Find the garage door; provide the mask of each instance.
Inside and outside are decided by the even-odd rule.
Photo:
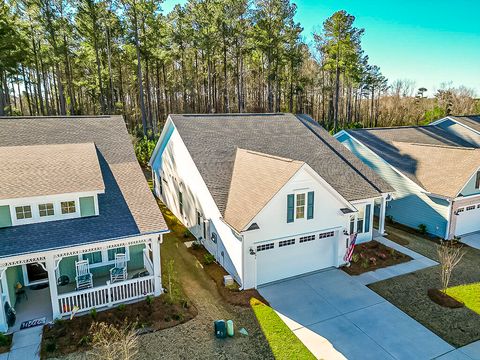
[[[480,231],[480,204],[475,204],[477,205],[472,205],[457,209],[457,214],[455,233],[458,236],[478,231]]]
[[[259,285],[310,272],[330,267],[335,266],[335,243],[337,240],[337,234],[333,231],[317,233],[295,238],[286,239],[279,241],[263,242],[256,245],[256,253],[257,285]]]

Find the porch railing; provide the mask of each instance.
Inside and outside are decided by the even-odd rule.
[[[154,294],[154,280],[153,276],[149,276],[136,279],[133,279],[112,284],[108,281],[106,285],[89,289],[59,295],[58,299],[61,315],[67,315],[71,314],[75,307],[78,307],[77,313],[88,311],[94,308],[99,309],[103,307],[112,307],[113,305],[142,298]]]
[[[147,270],[151,276],[154,272],[153,267],[153,264],[148,254],[150,253],[146,247],[143,251],[144,265]]]

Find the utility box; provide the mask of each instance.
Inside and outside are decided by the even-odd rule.
[[[227,323],[227,334],[229,337],[233,337],[234,335],[234,325],[233,320],[228,320]]]
[[[225,275],[224,278],[224,286],[230,286],[234,284],[234,280],[232,276],[230,275]]]
[[[218,338],[225,338],[227,337],[227,333],[226,324],[224,320],[218,320],[214,322],[214,326],[215,336]]]

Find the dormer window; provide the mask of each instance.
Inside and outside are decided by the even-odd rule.
[[[39,207],[39,213],[40,217],[53,216],[54,214],[54,207],[53,203],[47,203],[45,204],[40,204]]]
[[[61,206],[62,214],[67,214],[74,213],[76,212],[75,201],[67,201],[65,202],[61,202]]]
[[[17,206],[19,207],[15,207],[16,217],[19,220],[28,219],[32,218],[32,215],[31,206]]]

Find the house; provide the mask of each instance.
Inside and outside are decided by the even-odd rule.
[[[130,137],[121,116],[101,116],[97,117],[0,117],[0,280],[1,286],[0,309],[0,331],[8,331],[9,307],[16,309],[16,322],[9,331],[17,329],[23,321],[45,318],[49,320],[94,308],[101,310],[116,304],[143,298],[147,295],[159,295],[162,291],[160,268],[160,244],[167,227],[135,157]]]
[[[392,188],[373,171],[356,158],[316,123],[307,117],[288,114],[213,114],[209,115],[169,115],[150,162],[153,170],[155,193],[240,285],[244,289],[253,288],[266,283],[329,267],[343,265],[350,233],[358,233],[358,242],[371,241],[373,234],[373,210],[377,206],[381,215],[378,231],[383,232],[383,210]]]
[[[334,136],[355,155],[379,174],[396,190],[393,199],[387,206],[386,214],[395,221],[413,228],[425,225],[428,233],[447,239],[478,231],[480,230],[480,148],[455,132],[450,131],[439,125],[429,125],[417,127],[378,128],[341,131]]]
[[[477,145],[475,146],[480,147],[480,115],[472,115],[468,116],[448,116],[433,122],[431,124],[451,132],[471,143]]]

